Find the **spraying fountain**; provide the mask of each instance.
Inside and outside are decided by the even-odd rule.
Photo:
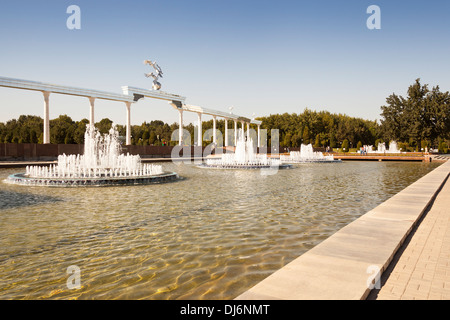
[[[253,140],[249,136],[246,140],[244,133],[239,134],[236,146],[234,153],[225,153],[218,157],[207,158],[199,167],[206,168],[229,169],[252,169],[273,168],[284,169],[291,168],[291,166],[286,164],[281,163],[280,159],[268,157],[268,154],[257,154],[254,149]]]
[[[85,135],[84,155],[59,155],[57,165],[45,166],[27,166],[25,174],[15,174],[8,177],[7,182],[16,184],[34,186],[59,186],[63,187],[78,186],[92,186],[125,185],[157,183],[171,181],[178,179],[177,173],[163,172],[162,165],[142,164],[140,156],[127,154],[128,155],[121,154],[121,146],[118,137],[119,137],[117,129],[113,126],[108,134],[102,136],[100,132],[93,126],[88,125]]]
[[[373,146],[365,146],[366,152],[369,153],[391,153],[389,154],[398,153],[405,153],[398,149],[398,145],[396,141],[390,141],[389,146],[389,148],[386,148],[386,144],[387,143],[383,142],[378,143],[377,150],[373,150]]]
[[[324,156],[322,152],[314,152],[313,147],[310,143],[309,145],[301,145],[300,151],[292,151],[288,156],[284,155],[279,156],[282,163],[308,163],[315,162],[326,163],[341,162],[341,160],[335,160],[333,155],[328,156]]]

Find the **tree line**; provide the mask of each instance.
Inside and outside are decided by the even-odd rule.
[[[271,129],[279,129],[279,142],[281,147],[298,147],[303,144],[312,144],[317,147],[345,148],[346,151],[367,145],[371,145],[376,148],[379,142],[397,141],[399,147],[406,151],[419,151],[423,148],[435,148],[442,152],[448,152],[450,133],[450,92],[440,92],[438,85],[430,90],[427,85],[421,85],[418,78],[408,89],[406,98],[392,93],[386,100],[386,105],[381,107],[381,122],[373,121],[349,116],[342,114],[333,114],[327,111],[314,111],[307,108],[300,114],[292,113],[277,114],[258,118],[262,122],[261,129],[267,129],[268,145],[271,146]],[[40,116],[23,115],[18,118],[0,124],[0,143],[43,143],[43,120]],[[156,120],[132,126],[131,131],[133,145],[176,145],[177,141],[172,141],[172,133],[179,128],[178,123],[169,124]],[[68,115],[62,115],[50,121],[50,143],[55,144],[83,144],[85,130],[90,120],[73,121]],[[106,118],[94,124],[101,133],[107,133],[110,129],[113,122]],[[192,146],[196,140],[196,127],[191,123],[183,126],[189,133]],[[213,128],[213,119],[202,123],[203,134]],[[225,132],[225,120],[217,120],[216,127],[223,135]],[[116,125],[120,135],[125,136],[126,128],[122,125]],[[228,121],[229,130],[234,127],[233,121]],[[209,145],[210,141],[203,141],[204,145]],[[256,130],[255,124],[250,127]]]
[[[439,86],[435,86],[431,90],[427,84],[422,85],[418,78],[413,85],[409,86],[406,97],[401,96],[394,93],[386,99],[386,105],[381,107],[382,112],[381,129],[382,138],[400,141],[399,145],[405,149],[413,149],[417,151],[427,148],[437,148],[442,152],[447,152],[448,150],[450,135],[450,92],[441,92]]]
[[[43,120],[40,116],[26,115],[22,115],[17,119],[10,120],[5,123],[0,123],[0,143],[43,143]],[[60,115],[58,118],[50,120],[50,144],[83,144],[87,125],[89,125],[89,119],[83,119],[80,121],[75,121],[66,115]],[[132,126],[132,136],[134,137],[131,144],[138,145],[164,145],[170,142],[172,131],[178,128],[178,124],[169,125],[161,121],[152,121],[149,123],[145,122],[139,126]],[[110,119],[104,118],[99,122],[95,123],[95,127],[103,134],[108,133],[113,123]],[[115,125],[121,137],[126,135],[126,127],[122,125]]]
[[[298,147],[302,144],[312,143],[316,146],[328,146],[335,147],[339,146],[346,140],[360,142],[365,144],[374,143],[378,136],[379,129],[376,122],[353,118],[343,115],[335,115],[328,112],[317,112],[306,109],[302,114],[291,114],[273,115],[258,119],[262,121],[261,129],[267,129],[270,146],[271,129],[279,129],[280,147]],[[0,124],[0,143],[43,143],[43,120],[40,116],[23,115],[18,118]],[[176,145],[172,140],[172,133],[179,128],[178,123],[169,124],[157,120],[131,126],[132,145]],[[50,143],[55,144],[84,144],[84,136],[89,120],[74,121],[68,115],[62,115],[57,118],[50,120]],[[108,133],[113,123],[110,119],[106,118],[94,124],[101,133]],[[191,123],[182,127],[189,132],[192,146],[196,141],[196,127]],[[202,123],[203,134],[213,128],[213,119]],[[223,135],[225,131],[225,120],[217,120],[216,127]],[[120,136],[125,136],[126,128],[122,125],[116,125]],[[235,128],[233,122],[228,121],[229,129]],[[257,129],[256,125],[251,125],[251,129]],[[205,145],[210,142],[204,141]]]
[[[298,147],[304,144],[311,144],[315,147],[347,148],[358,148],[364,145],[374,145],[377,140],[380,136],[380,129],[377,122],[348,116],[341,114],[332,114],[327,111],[313,111],[306,108],[301,114],[287,114],[289,113],[271,115],[267,117],[258,118],[262,123],[262,128],[267,129],[270,136],[270,129],[279,129],[279,138],[281,147]]]

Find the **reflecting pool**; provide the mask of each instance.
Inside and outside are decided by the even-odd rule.
[[[331,235],[338,230],[398,192],[439,165],[434,163],[376,162],[343,162],[335,164],[301,164],[273,175],[262,175],[259,170],[205,170],[190,164],[161,163],[165,171],[177,172],[183,179],[172,183],[136,186],[63,188],[29,187],[0,183],[0,299],[232,299]],[[68,289],[68,266],[77,266],[80,270],[80,289]],[[0,169],[1,181],[22,169]]]

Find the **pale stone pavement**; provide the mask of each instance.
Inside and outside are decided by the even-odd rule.
[[[372,291],[367,299],[388,300],[450,300],[450,179],[448,179],[429,210],[422,218],[420,222],[407,239],[387,269],[382,276],[381,289]]]

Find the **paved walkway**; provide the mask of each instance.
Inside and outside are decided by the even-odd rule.
[[[398,252],[382,277],[382,285],[380,290],[373,290],[367,299],[390,300],[398,300],[402,299],[409,300],[445,300],[450,299],[450,179],[445,184],[437,196],[432,206]]]

